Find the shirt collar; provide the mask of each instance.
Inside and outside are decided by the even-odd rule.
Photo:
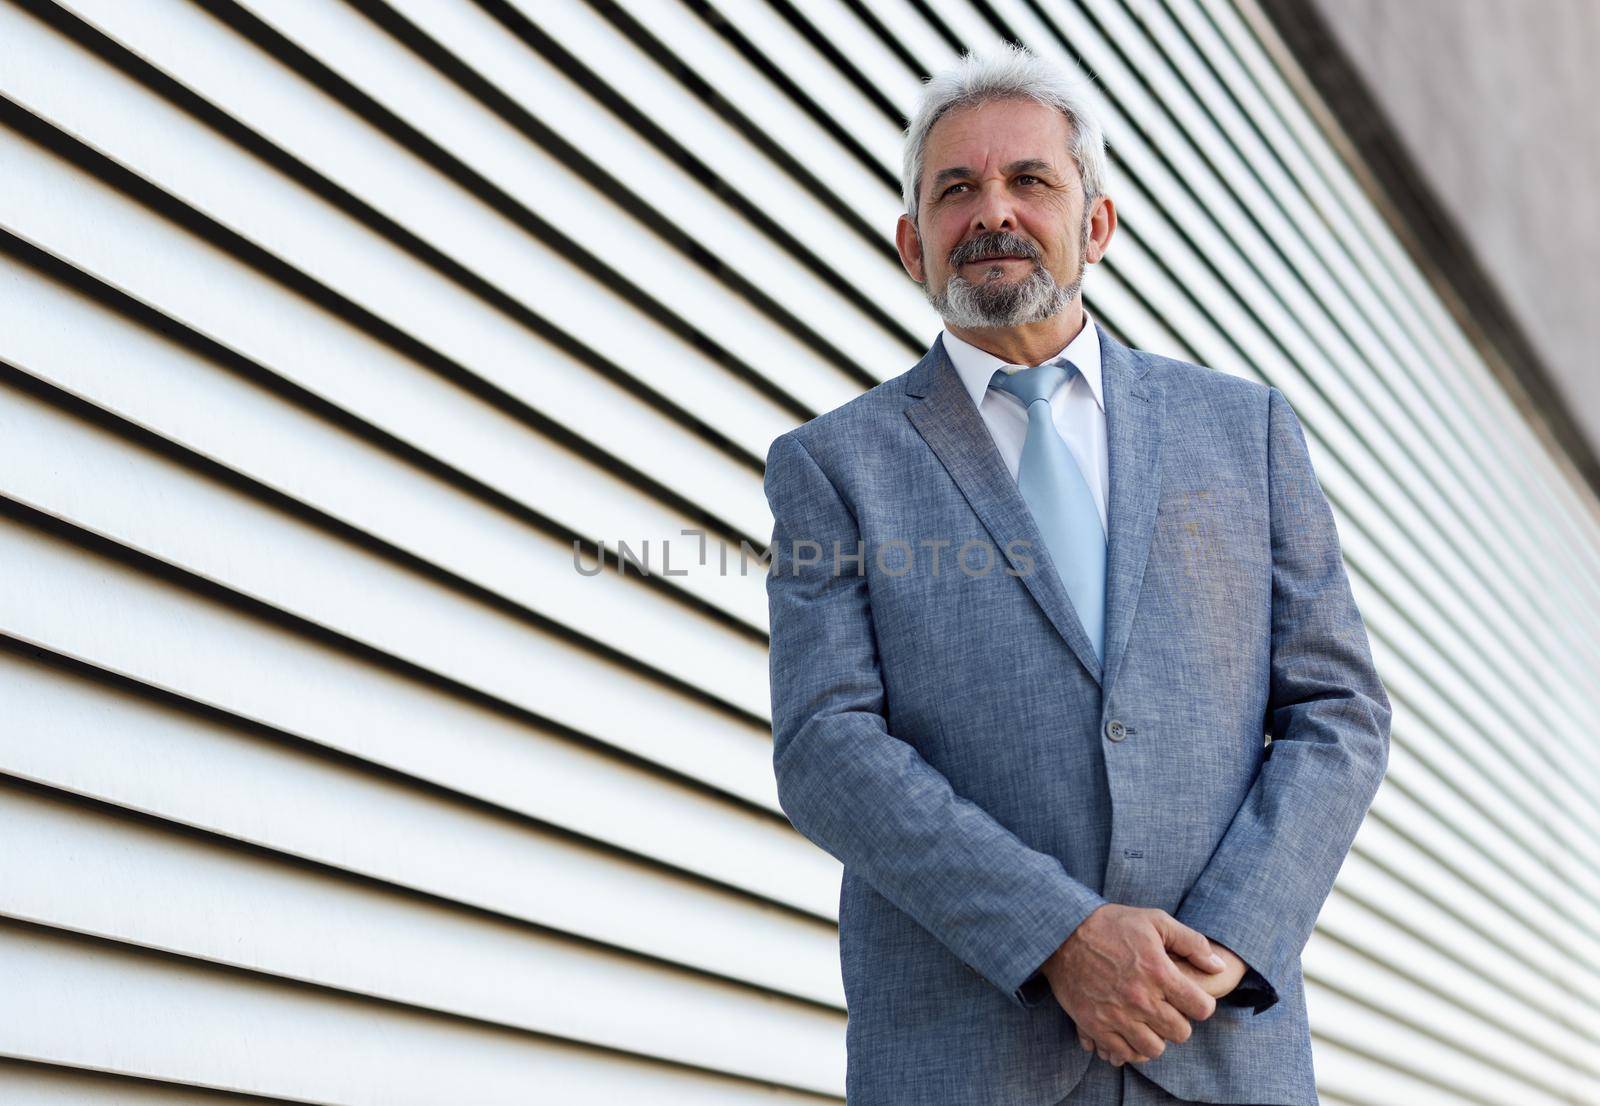
[[[995,370],[1009,365],[1000,358],[956,336],[945,328],[941,336],[947,354],[975,405],[980,407]],[[1041,364],[1064,356],[1076,366],[1086,381],[1097,404],[1104,411],[1102,392],[1100,343],[1094,321],[1085,310],[1083,324],[1078,334],[1058,353],[1043,360]]]

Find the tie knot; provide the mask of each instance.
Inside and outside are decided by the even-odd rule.
[[[1077,370],[1076,366],[1064,357],[1060,357],[1040,365],[1011,372],[1001,369],[996,370],[991,379],[991,385],[1015,395],[1027,406],[1040,399],[1048,400],[1059,386],[1070,379]]]

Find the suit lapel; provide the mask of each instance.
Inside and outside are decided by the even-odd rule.
[[[1163,416],[1163,396],[1160,384],[1148,375],[1148,363],[1135,351],[1117,341],[1096,323],[1102,357],[1102,390],[1106,408],[1109,477],[1105,670],[1102,693],[1109,693],[1127,646],[1153,534],[1159,491],[1159,439]]]
[[[1106,662],[1103,671],[1031,514],[989,432],[938,339],[908,375],[905,391],[918,400],[906,408],[907,417],[943,464],[1013,570],[1088,673],[1107,691],[1126,649],[1153,530],[1157,498],[1158,433],[1162,412],[1162,393],[1137,353],[1114,339],[1096,322],[1102,357],[1102,391],[1106,409],[1109,476],[1106,633]],[[1015,540],[1034,553],[1034,565],[1028,572],[1006,549]]]
[[[943,348],[942,336],[907,377],[906,392],[921,399],[906,408],[907,417],[941,461],[1013,570],[1094,680],[1100,681],[1100,664],[1049,555],[1040,532],[988,430]],[[1007,547],[1015,541],[1034,557],[1031,569],[1012,556]]]

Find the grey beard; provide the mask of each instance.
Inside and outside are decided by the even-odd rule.
[[[936,293],[931,291],[927,282],[921,284],[926,297],[947,325],[969,328],[1005,328],[1043,321],[1057,315],[1079,296],[1086,266],[1085,259],[1091,220],[1086,216],[1080,229],[1079,264],[1073,281],[1065,287],[1059,285],[1052,274],[1034,258],[1028,276],[1017,282],[973,283],[962,276],[958,267],[953,269],[944,289]],[[1023,244],[1012,235],[998,232],[992,239],[1001,249],[1019,248]]]
[[[1080,293],[1085,265],[1080,262],[1078,273],[1069,285],[1061,286],[1044,266],[1034,262],[1032,269],[1025,279],[1014,282],[1003,281],[974,283],[954,271],[942,290],[936,293],[923,286],[927,298],[946,324],[966,328],[990,328],[1013,327],[1049,319],[1064,310]]]

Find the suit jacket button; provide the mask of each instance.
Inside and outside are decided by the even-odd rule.
[[[1113,741],[1119,741],[1123,740],[1126,734],[1126,728],[1122,722],[1118,720],[1111,720],[1105,724],[1105,733],[1108,738]]]

